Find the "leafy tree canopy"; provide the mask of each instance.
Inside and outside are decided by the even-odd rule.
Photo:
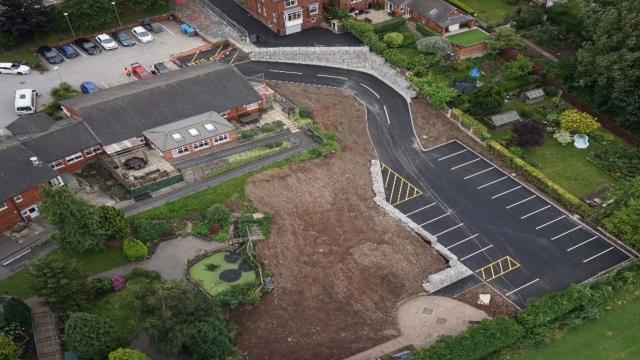
[[[492,85],[485,85],[470,95],[470,109],[472,114],[480,116],[486,116],[497,113],[502,107],[504,101],[502,92],[499,87]]]
[[[431,104],[436,110],[442,110],[446,105],[449,102],[457,95],[457,91],[450,86],[446,80],[430,72],[425,77],[411,77],[412,84],[417,87],[420,92]]]
[[[20,353],[20,349],[16,343],[12,341],[13,340],[6,335],[0,332],[0,360],[15,360],[19,358]]]
[[[445,55],[451,51],[451,44],[447,38],[438,36],[433,36],[420,39],[417,43],[417,48],[422,52],[440,55]]]
[[[533,62],[528,58],[524,56],[520,55],[516,60],[510,61],[505,64],[505,71],[507,79],[517,79],[523,77],[531,72],[533,68]]]
[[[50,306],[56,311],[65,312],[78,309],[85,303],[87,286],[85,277],[83,276],[76,263],[65,259],[61,255],[53,255],[42,256],[30,265],[30,270],[34,280],[34,289],[37,295],[43,298],[45,303]]]
[[[234,348],[232,339],[230,335],[226,323],[221,319],[212,317],[205,319],[194,324],[193,329],[193,334],[188,344],[188,346],[193,356],[194,360],[222,360],[226,359],[228,354],[232,352]]]
[[[117,25],[117,20],[113,8],[111,4],[111,0],[93,0],[89,1],[83,0],[65,0],[61,5],[60,10],[69,14],[69,19],[77,33],[78,31],[82,32],[105,27],[109,25]]]
[[[17,298],[11,296],[2,306],[2,311],[4,314],[4,322],[10,324],[15,324],[19,325],[22,329],[31,329],[32,325],[31,320],[31,310],[29,306],[21,300]]]
[[[44,5],[44,0],[0,0],[0,9],[4,9],[0,13],[0,32],[7,33],[14,37],[24,38],[32,36],[36,34],[45,33],[51,28],[52,22],[51,23],[52,13],[51,8]]]
[[[104,232],[109,237],[115,239],[121,239],[127,236],[129,232],[129,226],[124,212],[120,209],[107,205],[98,207],[99,216],[103,234]]]
[[[521,38],[516,34],[515,30],[509,27],[501,27],[491,34],[487,41],[488,48],[491,53],[498,53],[504,50],[514,48],[519,50],[524,49],[525,45]]]
[[[81,313],[73,313],[65,323],[65,335],[67,346],[79,356],[91,359],[102,359],[111,351],[117,347],[118,340],[115,326],[109,321],[96,315]]]

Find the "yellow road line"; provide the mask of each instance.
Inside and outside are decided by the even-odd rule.
[[[387,167],[387,175],[384,186],[386,189],[389,180],[390,174],[391,176],[391,172]]]
[[[394,176],[394,178],[391,191],[389,195],[389,202],[391,203],[393,195],[395,189],[395,185],[398,178],[398,176]]]
[[[382,171],[387,170],[387,175],[385,181],[384,187],[386,188],[388,184],[391,173],[394,177],[394,180],[391,191],[389,194],[389,198],[388,202],[392,205],[396,205],[423,194],[418,188],[414,186],[408,181],[384,164],[381,164]],[[398,178],[401,180],[400,189],[395,201],[393,201],[394,197],[395,185]],[[405,182],[407,184],[406,191],[404,198],[402,198],[402,188]],[[413,195],[410,195],[412,188],[413,190]]]
[[[476,273],[480,273],[480,276],[483,280],[488,281],[492,280],[509,272],[521,266],[509,256],[506,256],[502,258],[489,264],[482,267],[475,271]],[[488,276],[489,271],[492,273]],[[497,274],[495,270],[499,270]]]

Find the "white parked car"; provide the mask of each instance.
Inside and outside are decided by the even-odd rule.
[[[132,30],[133,35],[141,42],[144,43],[148,43],[153,41],[154,37],[144,28],[140,26],[136,26]]]
[[[96,37],[96,42],[102,46],[105,50],[112,50],[118,48],[117,44],[111,37],[106,34],[101,34]]]
[[[13,74],[22,75],[29,74],[31,70],[29,66],[18,64],[20,63],[0,63],[0,74]]]

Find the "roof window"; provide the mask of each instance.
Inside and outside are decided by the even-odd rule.
[[[199,136],[197,135],[201,135],[200,134],[198,130],[194,128],[189,128],[191,129],[188,129],[189,134],[194,137]]]
[[[176,141],[183,141],[184,139],[180,133],[173,133],[172,135],[171,133],[172,138]]]
[[[211,132],[215,130],[215,127],[210,123],[206,123],[205,125],[204,123],[204,127],[207,131]]]

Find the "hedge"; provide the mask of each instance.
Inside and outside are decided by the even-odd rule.
[[[133,261],[138,261],[143,259],[147,257],[149,253],[148,247],[141,241],[131,237],[128,238],[123,241],[123,253],[128,260]]]
[[[468,114],[459,109],[454,108],[453,113],[457,116],[458,120],[464,127],[468,129],[476,136],[482,141],[488,141],[492,136],[489,129],[483,124]]]
[[[392,32],[397,30],[404,26],[406,22],[403,17],[399,16],[373,25],[373,30],[378,33]]]
[[[424,24],[417,22],[416,23],[416,28],[419,33],[426,37],[436,36],[440,36],[441,35],[424,25]]]
[[[517,172],[525,177],[536,186],[540,188],[568,209],[575,212],[588,219],[596,219],[597,217],[594,211],[585,204],[579,199],[549,179],[545,175],[522,159],[514,155],[495,140],[489,140],[486,143],[491,151],[506,162]]]
[[[143,219],[138,219],[133,222],[132,226],[133,230],[133,236],[137,239],[145,243],[160,239],[164,236],[171,235],[173,232],[170,226],[165,222],[161,220]]]
[[[513,344],[521,338],[524,334],[524,329],[512,319],[501,316],[493,320],[484,320],[480,324],[472,326],[462,333],[455,336],[447,336],[439,338],[432,346],[416,353],[411,358],[411,360],[466,360],[481,359]]]
[[[476,14],[476,10],[471,7],[460,0],[447,0],[447,2],[448,2],[462,10],[467,13],[471,15],[475,15]]]

